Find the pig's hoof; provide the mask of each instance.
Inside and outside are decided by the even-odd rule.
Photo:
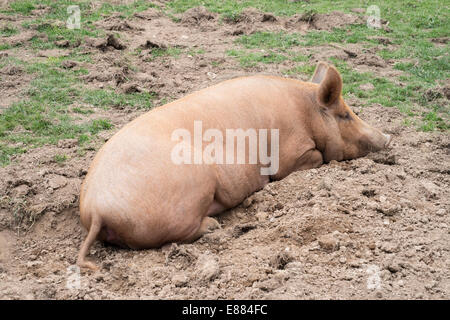
[[[201,228],[203,232],[203,234],[210,233],[217,229],[220,229],[221,227],[219,223],[216,219],[209,217],[205,217],[203,221],[202,220],[202,224]]]
[[[194,241],[198,239],[204,235],[212,232],[216,229],[221,228],[221,227],[217,220],[214,219],[210,217],[205,217],[202,221],[200,226],[197,230],[194,235],[182,241],[182,242],[187,243],[193,242]]]
[[[88,261],[82,261],[84,262],[79,262],[77,263],[80,268],[83,268],[88,269],[94,272],[99,270],[100,269],[97,265],[92,262]]]

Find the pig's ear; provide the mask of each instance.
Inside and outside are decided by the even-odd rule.
[[[338,71],[332,66],[328,66],[328,67],[322,80],[320,83],[317,97],[319,104],[325,107],[328,107],[334,104],[341,94],[342,88],[342,80],[340,75]]]
[[[310,82],[318,84],[320,84],[324,77],[328,68],[329,67],[327,63],[323,62],[319,62],[316,67],[314,74],[311,79]]]

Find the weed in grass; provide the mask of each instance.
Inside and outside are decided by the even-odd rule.
[[[170,47],[166,48],[155,48],[151,50],[150,55],[147,60],[147,61],[151,61],[156,59],[159,57],[165,57],[169,56],[177,58],[181,55],[182,51],[180,48],[174,47]]]
[[[67,155],[64,154],[60,155],[62,154],[58,154],[54,156],[54,161],[59,164],[61,164],[65,162],[68,158],[67,159]]]

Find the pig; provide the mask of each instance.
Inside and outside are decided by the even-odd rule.
[[[315,168],[334,160],[338,161],[358,158],[387,147],[392,137],[370,126],[353,113],[342,97],[343,82],[337,68],[320,61],[310,82],[273,76],[260,75],[238,78],[222,82],[150,111],[127,124],[102,146],[95,157],[82,184],[80,196],[80,219],[88,234],[80,249],[77,261],[78,267],[98,270],[98,266],[86,258],[90,247],[96,239],[131,249],[157,248],[169,242],[191,242],[219,227],[218,221],[211,217],[238,205],[250,195],[261,189],[271,181],[282,179],[294,171]],[[201,121],[204,129],[215,129],[223,133],[229,128],[241,128],[272,129],[278,132],[278,164],[276,169],[262,175],[261,169],[271,164],[264,163],[225,163],[179,164],[172,160],[173,150],[180,141],[173,138],[173,132],[181,128],[193,133],[195,121]],[[191,147],[192,141],[185,145]],[[269,137],[267,144],[272,144]]]

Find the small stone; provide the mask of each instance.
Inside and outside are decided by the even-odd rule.
[[[386,268],[392,273],[397,273],[401,268],[399,264],[395,262],[390,262],[392,263],[388,264]]]
[[[77,66],[77,62],[69,60],[66,60],[61,63],[61,66],[66,69],[70,69],[76,66]]]
[[[293,260],[293,258],[289,251],[285,250],[280,252],[272,258],[269,264],[274,268],[276,269],[280,269],[280,270],[284,269],[287,264]]]
[[[401,210],[401,205],[394,205],[389,202],[381,202],[377,207],[376,209],[377,211],[382,213],[386,216],[392,216],[400,212]]]
[[[327,177],[326,177],[322,179],[319,185],[319,189],[324,189],[328,191],[331,191],[332,189],[332,184],[331,180]]]
[[[438,199],[439,187],[438,189],[437,185],[430,181],[423,181],[421,184],[422,189],[424,192],[425,197],[428,199]]]
[[[326,234],[328,235],[324,235],[318,238],[318,242],[320,246],[320,247],[326,251],[331,252],[335,251],[339,249],[339,240],[332,234]]]
[[[57,41],[56,40],[55,45],[62,48],[66,48],[70,46],[70,42],[67,40],[59,40],[61,41]]]
[[[256,215],[255,215],[259,222],[261,222],[267,220],[268,214],[269,213],[263,212],[257,212]]]
[[[394,243],[390,242],[385,242],[381,245],[380,249],[384,252],[389,253],[394,253],[398,251],[398,245]]]
[[[142,91],[136,83],[127,83],[129,84],[124,84],[122,87],[122,91],[127,94],[133,93],[140,92]]]
[[[336,209],[345,214],[350,214],[351,212],[350,210],[342,206],[338,206],[340,205],[336,206]]]
[[[207,281],[210,281],[214,279],[218,276],[220,271],[219,266],[218,259],[214,255],[207,253],[206,253],[199,256],[197,261],[196,266],[197,273],[200,279]]]
[[[175,274],[172,278],[171,280],[173,284],[177,287],[181,287],[185,286],[188,282],[188,279],[186,275],[182,274]]]
[[[48,184],[51,189],[58,189],[64,187],[66,184],[67,186],[67,180],[65,177],[58,175],[54,175],[49,179]]]
[[[214,80],[217,76],[218,75],[212,72],[207,72],[207,77],[208,75],[209,79],[213,80],[213,78]]]

